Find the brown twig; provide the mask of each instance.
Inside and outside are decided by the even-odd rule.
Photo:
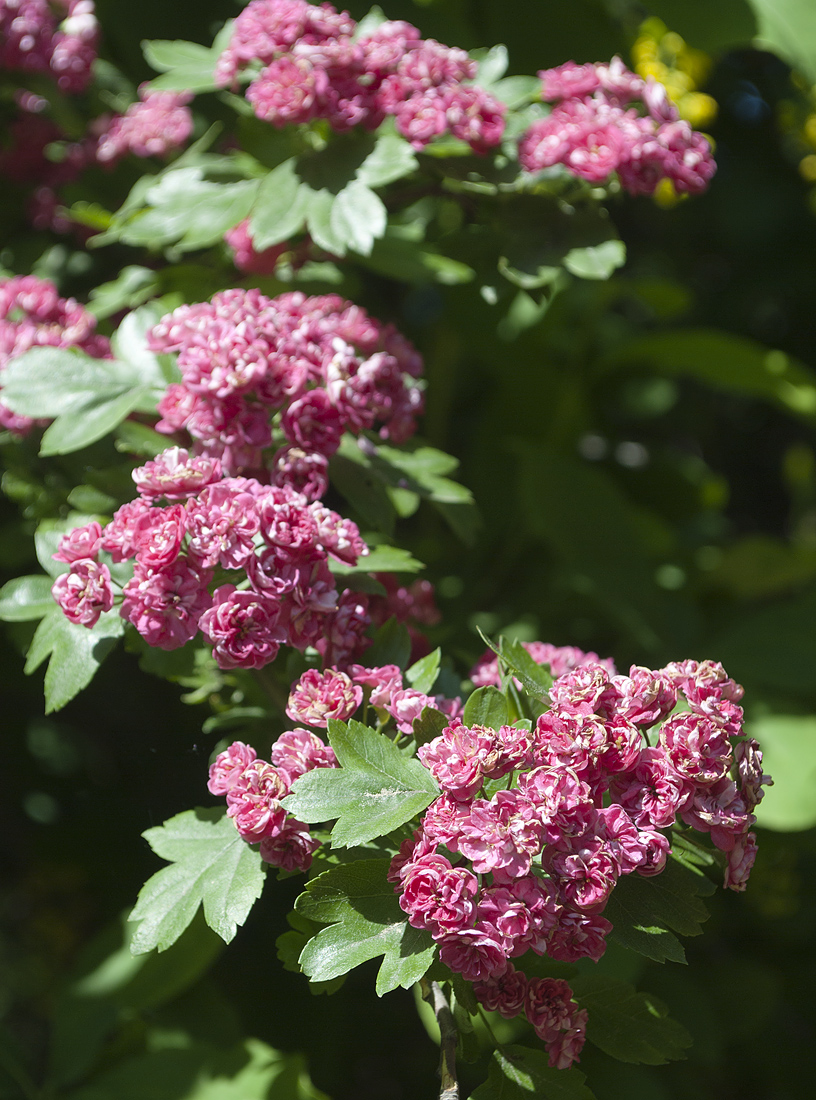
[[[422,978],[419,983],[422,997],[432,1008],[440,1030],[440,1060],[439,1071],[441,1082],[439,1100],[459,1100],[459,1090],[456,1075],[455,1057],[458,1035],[453,1014],[439,984]]]

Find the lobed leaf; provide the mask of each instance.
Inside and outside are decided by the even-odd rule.
[[[594,1095],[585,1084],[586,1076],[575,1068],[564,1070],[549,1067],[548,1055],[543,1051],[514,1045],[503,1047],[495,1052],[488,1071],[488,1079],[471,1094],[471,1100],[566,1100],[594,1100]]]
[[[683,1058],[685,1049],[691,1045],[692,1039],[684,1027],[668,1017],[665,1005],[650,994],[638,992],[629,984],[604,975],[587,975],[574,979],[571,983],[576,1000],[589,1011],[587,1038],[607,1054],[621,1061],[641,1064],[660,1065],[669,1061]]]
[[[48,663],[44,681],[46,714],[59,710],[89,684],[102,662],[115,646],[117,640],[124,632],[124,623],[117,611],[113,610],[102,615],[92,629],[70,622],[59,607],[53,605],[41,620],[31,642],[24,670],[26,674],[32,674],[47,659]]]
[[[254,903],[261,895],[265,876],[260,854],[242,839],[233,822],[221,809],[198,809],[183,812],[143,834],[155,853],[171,863],[151,877],[143,887],[129,919],[139,923],[132,937],[132,953],[139,954],[154,950],[164,951],[179,938],[202,905],[207,924],[228,944],[234,937],[238,926],[244,923]]]
[[[399,906],[394,887],[386,878],[390,859],[359,860],[333,868],[310,882],[296,903],[296,911],[309,919],[328,925],[309,941],[300,956],[299,965],[312,980],[328,981],[375,957],[384,956],[378,975],[376,989],[378,996],[399,987],[408,988],[423,976],[432,963],[435,947],[428,931],[411,928]]]
[[[332,572],[337,575],[346,575],[362,572],[406,572],[415,573],[421,571],[424,567],[423,563],[414,558],[409,551],[403,548],[383,544],[371,548],[369,554],[359,558],[354,565],[332,559],[329,563]]]
[[[39,619],[54,609],[54,601],[50,591],[54,580],[49,576],[37,575],[13,578],[0,589],[0,620],[8,622],[21,622]]]
[[[308,823],[336,820],[331,836],[334,847],[353,847],[389,833],[421,812],[438,796],[439,790],[429,771],[418,761],[406,756],[385,736],[353,720],[347,724],[330,719],[328,733],[340,765],[338,769],[315,769],[300,776],[283,802],[288,812]]]

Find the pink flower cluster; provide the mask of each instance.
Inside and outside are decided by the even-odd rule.
[[[97,54],[98,27],[93,0],[0,0],[0,65],[3,69],[48,75],[54,79],[62,92],[79,93],[85,90],[91,78],[91,68]]]
[[[148,336],[151,348],[158,352],[177,352],[182,381],[169,386],[159,405],[159,430],[170,434],[186,428],[202,454],[219,458],[225,470],[233,474],[262,467],[262,452],[274,442],[279,448],[271,461],[275,485],[294,488],[316,501],[326,491],[328,458],[337,450],[344,430],[356,434],[379,425],[381,437],[403,443],[415,431],[415,418],[422,410],[422,393],[415,380],[423,365],[415,349],[391,325],[383,325],[338,296],[307,297],[297,291],[269,299],[256,290],[233,289],[217,293],[211,302],[183,306],[161,320]]]
[[[187,104],[192,98],[192,94],[167,91],[151,91],[148,83],[139,86],[139,101],[130,106],[123,115],[115,115],[106,123],[96,142],[95,159],[102,164],[110,164],[130,153],[138,157],[163,157],[186,142],[192,133],[193,119]]]
[[[356,712],[364,700],[374,708],[383,722],[393,719],[399,732],[406,735],[413,734],[413,721],[420,716],[425,706],[437,709],[453,718],[461,713],[461,699],[450,700],[440,695],[433,696],[404,685],[402,673],[397,665],[389,665],[372,668],[350,663],[344,672],[330,667],[322,673],[309,669],[292,688],[285,713],[293,720],[310,726],[326,729],[330,719],[346,720]]]
[[[97,164],[109,168],[126,155],[163,157],[186,142],[192,131],[192,115],[184,104],[191,98],[186,93],[150,92],[146,84],[139,89],[140,101],[130,106],[124,115],[106,114],[93,120],[80,140],[72,140],[50,119],[42,113],[49,107],[46,100],[30,93],[16,96],[21,113],[8,125],[9,143],[0,152],[0,174],[18,184],[27,186],[27,213],[32,225],[39,230],[49,229],[60,234],[71,232],[81,238],[87,238],[89,231],[61,212],[59,195],[62,188],[78,179],[85,170]],[[59,145],[61,155],[58,160],[50,159],[45,152],[51,143]]]
[[[616,171],[623,187],[632,194],[652,194],[661,179],[669,179],[678,192],[698,193],[705,190],[716,169],[708,140],[680,118],[664,86],[650,78],[645,80],[626,69],[617,56],[608,64],[577,65],[573,62],[540,73],[543,99],[556,103],[548,117],[534,123],[519,141],[519,160],[526,171],[535,172],[561,163],[573,174],[594,183],[603,182]]]
[[[561,1069],[569,1068],[578,1058],[585,1042],[588,1013],[574,1002],[571,988],[566,981],[552,978],[530,978],[510,966],[502,975],[476,982],[473,989],[477,998],[489,1011],[496,1011],[506,1018],[510,1019],[524,1012],[539,1038],[545,1043],[551,1067]]]
[[[113,603],[110,573],[97,559],[103,550],[116,562],[134,560],[133,576],[124,586],[120,612],[152,646],[170,650],[182,646],[201,631],[221,668],[261,668],[275,658],[282,643],[301,649],[326,644],[325,639],[342,628],[356,594],[338,596],[328,557],[352,564],[368,550],[353,522],[287,488],[273,487],[248,478],[224,478],[218,459],[193,456],[174,446],[132,473],[140,495],[120,508],[104,530],[95,522],[64,535],[55,558],[71,566],[54,584],[53,594],[68,618],[91,627]],[[232,575],[232,580],[209,591],[216,573]],[[351,635],[355,646],[368,622],[363,616]]]
[[[76,347],[97,358],[110,356],[109,340],[95,332],[96,318],[74,300],[60,298],[54,285],[49,281],[32,276],[17,276],[7,279],[0,279],[0,382],[5,368],[10,360],[37,346]],[[0,426],[20,436],[27,434],[35,423],[32,419],[12,412],[0,399]]]
[[[665,831],[678,821],[710,835],[716,847],[728,855],[724,886],[744,890],[757,845],[749,828],[765,782],[757,742],[742,738],[741,690],[717,663],[688,661],[655,671],[633,665],[628,676],[614,674],[611,664],[591,661],[579,652],[552,650],[548,660],[574,665],[557,678],[550,692],[551,707],[532,726],[468,727],[456,718],[436,739],[418,749],[418,756],[442,788],[411,840],[406,841],[392,863],[391,876],[412,926],[429,930],[439,945],[441,960],[470,981],[487,984],[502,1005],[520,1003],[522,979],[514,977],[510,961],[530,950],[569,963],[585,956],[598,961],[612,926],[602,913],[620,876],[660,874],[671,848]],[[575,1054],[583,1032],[568,1012],[570,1023],[558,1028],[553,1064],[569,1064],[559,1042]]]
[[[297,728],[281,735],[271,747],[271,763],[258,759],[256,750],[241,742],[235,742],[219,755],[209,769],[208,789],[213,795],[226,795],[228,817],[232,818],[241,837],[249,844],[260,844],[260,854],[266,863],[291,871],[307,871],[311,865],[313,853],[321,844],[311,835],[307,825],[288,815],[281,803],[297,777],[315,768],[337,767],[335,753],[312,732]]]
[[[480,153],[500,143],[504,129],[504,106],[471,81],[477,70],[465,51],[422,39],[417,29],[405,21],[385,21],[369,34],[356,38],[357,25],[346,12],[339,13],[330,4],[312,5],[303,0],[253,0],[236,19],[232,39],[216,65],[216,81],[221,88],[235,83],[240,71],[259,63],[264,66],[248,86],[247,95],[258,117],[279,127],[323,118],[338,132],[360,125],[375,130],[386,116],[393,116],[398,130],[420,150],[435,136],[448,132]]]

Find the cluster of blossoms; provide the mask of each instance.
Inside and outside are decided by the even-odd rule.
[[[200,629],[221,668],[260,668],[272,661],[283,643],[301,650],[313,645],[330,657],[352,657],[370,620],[354,592],[338,593],[328,562],[330,557],[351,565],[369,551],[354,523],[287,487],[264,485],[254,479],[222,477],[221,462],[174,447],[132,472],[140,496],[121,507],[104,529],[95,521],[64,536],[54,557],[70,566],[54,583],[53,595],[70,621],[91,627],[114,603],[110,569],[98,559],[104,550],[115,563],[134,560],[132,578],[125,583],[120,612],[152,646],[170,650],[186,644]]]
[[[584,1019],[571,1003],[569,989],[520,975],[510,961],[530,951],[561,961],[601,958],[612,924],[601,914],[619,878],[626,874],[658,875],[670,854],[669,830],[677,821],[710,835],[715,846],[727,855],[725,887],[744,890],[756,851],[752,812],[766,783],[757,742],[742,737],[741,689],[717,663],[688,661],[654,670],[633,666],[628,676],[616,674],[611,661],[599,662],[577,650],[530,646],[562,671],[549,692],[551,706],[534,724],[520,723],[498,729],[464,725],[457,718],[417,754],[442,789],[392,863],[391,876],[411,925],[431,931],[445,964],[475,984],[478,998],[509,1017],[523,1009],[547,1045],[553,1065],[568,1066],[583,1045]]]
[[[534,123],[519,142],[519,161],[526,170],[535,172],[561,163],[573,174],[592,182],[603,182],[615,171],[623,187],[632,194],[652,194],[662,179],[668,179],[679,193],[704,191],[716,168],[708,140],[681,119],[664,86],[651,78],[644,79],[628,70],[617,56],[608,64],[568,64],[540,73],[543,99],[556,103],[548,117]]]
[[[413,734],[413,722],[420,717],[425,707],[435,708],[455,720],[461,713],[461,702],[460,698],[448,699],[441,695],[432,696],[404,685],[402,673],[397,665],[388,665],[371,668],[356,664],[347,664],[345,672],[332,667],[322,672],[312,669],[304,673],[294,686],[288,700],[286,714],[294,721],[325,730],[330,719],[343,721],[353,716],[364,701],[375,709],[383,722],[393,719],[399,732],[405,735]]]
[[[335,295],[308,297],[296,291],[270,300],[257,290],[232,289],[215,294],[211,302],[182,306],[155,326],[149,336],[150,347],[157,352],[177,352],[182,381],[169,386],[159,405],[158,430],[169,434],[186,429],[201,454],[218,459],[230,474],[262,467],[262,452],[276,440],[279,448],[270,461],[273,481],[316,500],[326,492],[328,459],[337,450],[344,430],[356,434],[379,426],[380,435],[399,444],[411,436],[424,399],[415,379],[423,365],[414,347],[390,325],[382,325],[356,306]]]
[[[219,755],[210,767],[208,789],[213,795],[226,795],[228,817],[232,818],[241,837],[249,844],[260,844],[260,854],[267,863],[291,871],[306,871],[310,867],[313,854],[320,844],[310,833],[308,826],[287,814],[281,803],[297,777],[313,769],[338,766],[334,751],[315,734],[302,728],[296,728],[281,735],[271,747],[271,763],[258,759],[256,750],[241,742],[235,742]]]
[[[98,165],[108,168],[128,154],[140,157],[156,156],[163,157],[186,142],[192,131],[192,117],[185,93],[149,92],[143,85],[140,89],[140,101],[128,108],[124,115],[104,115],[90,123],[86,136],[77,141],[68,140],[64,132],[50,119],[39,113],[47,107],[46,101],[34,95],[23,96],[23,109],[8,127],[8,146],[0,151],[0,174],[27,189],[27,217],[36,230],[48,229],[61,234],[73,231],[81,236],[88,233],[60,210],[60,189],[78,179],[87,168]],[[56,144],[62,149],[60,159],[54,160],[47,155],[48,146]]]
[[[116,115],[98,120],[93,127],[98,133],[92,153],[94,159],[102,165],[117,161],[129,153],[141,158],[152,157],[163,157],[186,142],[192,133],[193,119],[187,104],[192,98],[192,94],[168,91],[152,91],[147,83],[139,86],[139,101],[129,106],[123,115]]]
[[[434,137],[447,131],[480,153],[500,143],[504,129],[504,106],[478,86],[466,83],[476,76],[476,66],[465,51],[422,39],[417,29],[405,21],[384,21],[373,32],[358,37],[355,20],[326,3],[317,6],[302,0],[253,0],[236,19],[230,43],[216,64],[215,78],[219,87],[233,86],[242,70],[260,63],[263,67],[248,86],[247,96],[258,117],[278,127],[323,118],[338,132],[360,125],[375,130],[387,116],[393,116],[398,130],[419,150]]]
[[[108,339],[96,333],[96,318],[74,300],[60,298],[54,285],[49,281],[32,276],[17,276],[0,280],[0,383],[5,366],[10,360],[37,346],[76,347],[97,358],[105,358],[111,354]],[[20,436],[28,434],[35,422],[29,418],[12,412],[0,399],[0,426]]]
[[[98,27],[93,0],[0,0],[0,67],[5,70],[50,75],[63,93],[78,93],[84,91],[91,78],[91,68],[97,54]]]

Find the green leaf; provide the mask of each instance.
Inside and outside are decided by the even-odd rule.
[[[417,168],[418,163],[412,147],[406,139],[395,133],[384,133],[378,137],[374,149],[366,158],[357,171],[357,179],[369,187],[381,187],[409,175]]]
[[[54,609],[54,601],[51,595],[53,577],[40,575],[16,577],[4,585],[0,591],[0,620],[8,622],[20,622],[38,620]]]
[[[562,208],[552,204],[542,204],[539,195],[520,194],[511,197],[503,209],[497,227],[504,248],[497,265],[502,275],[524,291],[555,285],[566,269],[582,278],[598,279],[608,277],[625,257],[622,243],[617,240],[614,226],[603,208],[589,207],[582,209]]]
[[[626,263],[626,246],[621,240],[610,239],[595,246],[571,249],[564,258],[563,265],[571,274],[586,279],[605,280]]]
[[[721,391],[738,393],[767,400],[811,423],[816,420],[816,374],[802,363],[782,351],[770,349],[750,339],[715,330],[699,329],[669,329],[633,340],[618,347],[602,362],[607,368],[630,364],[642,364],[663,374],[691,378]]]
[[[276,166],[261,182],[251,212],[250,231],[255,248],[260,251],[289,239],[303,228],[310,196],[310,189],[302,187],[300,179],[296,172],[296,163],[293,157]]]
[[[348,724],[329,720],[329,742],[335,750],[340,767],[336,769],[315,769],[300,777],[283,803],[289,813],[308,823],[336,820],[331,836],[333,847],[352,847],[385,835],[423,811],[440,793],[429,771],[418,761],[406,756],[386,737],[351,719]]]
[[[435,282],[445,285],[459,285],[472,281],[475,276],[474,268],[440,253],[435,245],[425,242],[419,242],[398,236],[387,227],[385,236],[375,242],[371,252],[367,257],[361,258],[361,262],[367,267],[390,278],[409,283],[425,284]]]
[[[352,180],[337,195],[331,209],[330,224],[333,235],[344,249],[349,248],[364,256],[370,254],[375,240],[384,236],[387,220],[387,212],[382,200],[366,184],[359,180]]]
[[[660,875],[647,877],[631,874],[620,879],[608,902],[605,914],[613,925],[612,938],[625,947],[660,962],[667,960],[685,963],[685,952],[673,932],[687,937],[702,934],[702,924],[710,915],[700,898],[713,892],[714,886],[706,876],[671,858]]]
[[[810,83],[816,83],[816,10],[810,0],[748,0],[756,16],[758,27],[757,39],[760,46],[776,53],[805,76]]]
[[[255,901],[260,897],[264,881],[264,872],[260,854],[240,837],[232,820],[220,809],[184,811],[143,835],[155,853],[171,863],[151,877],[142,889],[129,919],[140,922],[133,935],[132,950],[136,955],[157,949],[163,952],[180,937],[202,904],[206,923],[227,943],[235,937],[237,926],[244,923]]]
[[[165,383],[155,357],[143,347],[138,354],[133,343],[144,316],[156,317],[151,307],[143,307],[125,318],[119,330],[129,334],[127,358],[100,360],[62,348],[36,348],[10,363],[4,372],[4,401],[16,411],[36,410],[23,414],[56,418],[43,436],[41,454],[47,455],[70,453],[89,445],[110,432],[136,408],[147,410],[155,407],[154,389],[163,389]],[[122,342],[114,344],[114,352],[122,352]]]
[[[124,309],[132,309],[141,304],[157,292],[159,285],[159,278],[154,270],[136,265],[129,265],[122,269],[118,277],[91,290],[88,309],[99,319],[104,319]]]
[[[540,95],[541,80],[534,76],[518,75],[504,78],[492,85],[490,90],[493,95],[512,110],[519,108]]]
[[[33,417],[56,417],[63,413],[76,412],[104,400],[116,400],[140,381],[130,365],[112,360],[98,360],[74,350],[40,346],[9,362],[4,371],[3,382],[3,400],[14,412]]]
[[[435,684],[439,671],[441,656],[441,649],[437,648],[426,656],[420,659],[405,671],[405,678],[413,689],[429,694]]]
[[[208,48],[196,43],[184,41],[153,40],[141,43],[145,58],[152,68],[167,75],[154,79],[149,86],[154,90],[164,90],[201,92],[215,90],[214,71],[221,49],[214,44],[213,48]],[[231,20],[228,26],[231,33]]]
[[[222,941],[206,926],[203,917],[195,920],[184,936],[165,953],[134,956],[130,949],[130,937],[133,927],[121,919],[106,927],[85,949],[78,974],[57,997],[54,1007],[49,1079],[57,1086],[68,1085],[88,1075],[100,1055],[111,1032],[136,1013],[154,1010],[186,990],[208,969],[223,948]]]
[[[107,435],[144,401],[150,391],[148,386],[131,388],[117,398],[111,400],[101,399],[96,403],[90,402],[80,411],[63,414],[56,418],[43,435],[40,450],[41,456],[60,455],[71,453],[88,446]]]
[[[473,83],[489,88],[504,76],[507,70],[509,62],[508,52],[506,46],[499,44],[488,49],[472,51],[471,55],[478,63],[477,73]]]
[[[152,458],[168,447],[168,438],[146,425],[134,420],[127,420],[118,425],[115,434],[115,448],[121,453],[143,457]]]
[[[548,668],[537,664],[530,654],[518,640],[501,638],[499,647],[501,658],[513,674],[521,683],[525,691],[531,698],[541,701],[547,699],[549,691],[553,683],[553,678]]]
[[[118,237],[127,244],[157,249],[172,243],[182,250],[197,250],[216,243],[222,239],[225,232],[249,215],[259,189],[258,180],[239,180],[228,184],[203,179],[201,166],[172,166],[145,193],[146,208],[118,229]]]
[[[430,706],[425,706],[419,717],[415,718],[413,724],[413,734],[417,747],[426,744],[438,737],[450,723],[450,719],[443,713]]]
[[[663,20],[668,27],[679,34],[696,48],[711,53],[729,52],[736,47],[749,47],[757,29],[752,7],[753,0],[719,0],[715,6],[701,0],[650,0],[649,11]]]
[[[816,822],[816,716],[768,715],[750,721],[746,726],[746,732],[758,740],[763,752],[763,769],[774,778],[774,786],[766,790],[762,800],[754,811],[761,826],[780,831],[791,831],[812,828]]]
[[[331,225],[331,215],[335,200],[335,194],[326,188],[314,191],[307,190],[305,183],[302,187],[304,194],[308,194],[308,203],[306,217],[306,226],[310,235],[317,245],[333,255],[341,255],[344,251],[343,244],[335,235]]]
[[[586,974],[575,979],[571,982],[575,998],[589,1012],[587,1039],[606,1053],[621,1061],[641,1064],[660,1065],[672,1060],[681,1059],[692,1041],[686,1029],[668,1017],[665,1005],[650,994],[636,991],[631,985],[600,974]]]
[[[326,981],[346,973],[358,965],[383,955],[376,987],[378,997],[398,987],[408,988],[423,976],[432,962],[435,946],[428,932],[411,928],[399,906],[393,886],[386,878],[391,860],[360,860],[333,868],[310,882],[296,903],[296,912],[328,926],[308,942],[299,959],[300,967],[313,980]]]
[[[372,667],[393,664],[404,670],[407,665],[411,650],[411,639],[405,624],[398,622],[396,618],[392,616],[376,631],[371,646],[366,652],[365,657]]]
[[[402,548],[382,544],[370,548],[369,554],[363,556],[353,565],[332,559],[329,564],[332,572],[338,575],[346,575],[363,572],[402,572],[417,573],[424,568],[423,563],[414,558],[409,551]]]
[[[660,963],[667,961],[686,964],[686,957],[684,947],[674,934],[658,926],[647,926],[636,923],[623,899],[617,898],[617,886],[603,914],[613,923],[612,939],[626,949]]]
[[[514,1045],[504,1047],[494,1053],[488,1072],[488,1079],[471,1094],[471,1100],[594,1100],[594,1095],[585,1084],[586,1076],[576,1069],[559,1070],[550,1067],[548,1056],[544,1051]]]
[[[654,578],[654,565],[644,544],[642,519],[609,474],[588,464],[520,441],[516,466],[519,478],[519,495],[530,530],[553,550],[560,567],[577,590],[592,598],[645,652],[661,650],[673,639],[683,643],[694,625],[689,620],[694,613],[688,601],[681,604],[677,597],[659,588]],[[598,539],[598,530],[604,530],[604,539]]]
[[[280,1053],[257,1039],[247,1039],[235,1048],[190,1042],[181,1049],[173,1046],[150,1050],[147,1054],[121,1058],[103,1072],[95,1076],[92,1083],[66,1094],[65,1100],[181,1100],[275,1100],[329,1100],[310,1083],[302,1055]]]
[[[329,468],[331,480],[337,489],[358,512],[363,519],[379,530],[387,534],[392,532],[395,520],[395,511],[382,480],[370,467],[357,447],[351,444],[345,446],[341,443],[341,450],[330,459]]]
[[[473,692],[465,705],[462,720],[466,726],[484,726],[497,730],[509,722],[509,710],[507,700],[503,693],[493,686],[479,688]]]
[[[124,623],[116,610],[104,613],[92,629],[69,622],[59,607],[53,606],[40,622],[30,646],[25,667],[26,675],[34,672],[45,660],[49,659],[44,681],[46,714],[59,710],[89,684],[102,662],[115,646],[116,640],[124,633]]]

